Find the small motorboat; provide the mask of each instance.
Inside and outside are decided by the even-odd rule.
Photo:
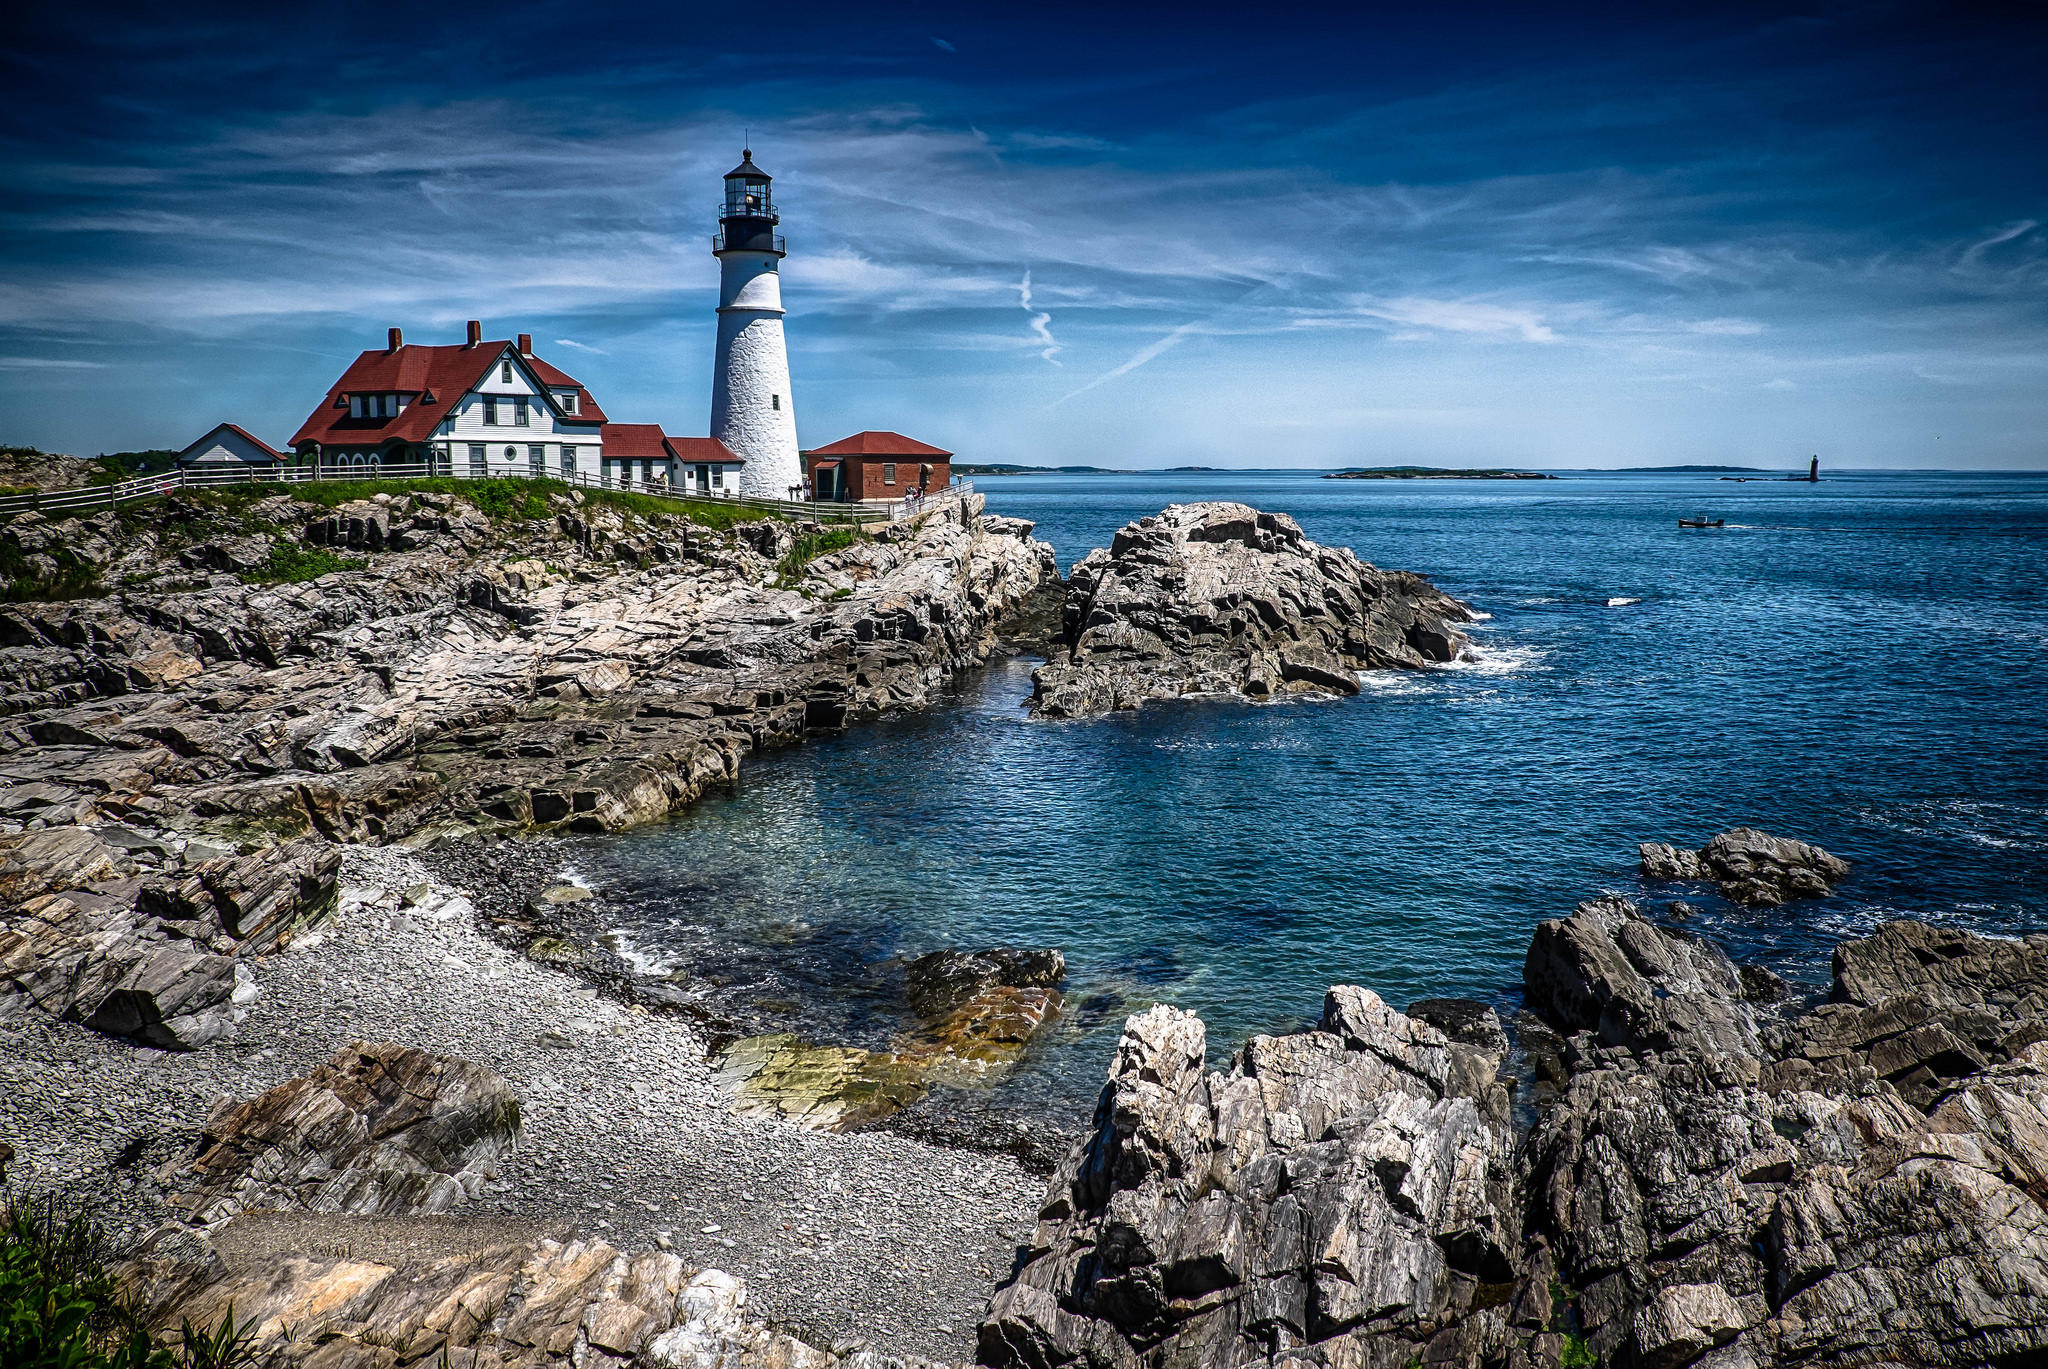
[[[1682,518],[1678,519],[1678,527],[1683,528],[1719,528],[1725,526],[1725,519],[1714,519],[1710,520],[1703,517],[1691,519]]]

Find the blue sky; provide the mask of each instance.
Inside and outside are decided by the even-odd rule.
[[[619,417],[701,434],[707,421],[717,266],[708,251],[720,184],[745,131],[776,182],[790,248],[784,285],[800,438],[810,446],[868,427],[904,430],[975,459],[1120,466],[1393,464],[1619,465],[1706,462],[2048,468],[2048,20],[1961,6],[1743,6],[1657,18],[1645,7],[792,4],[760,5],[187,8],[33,4],[13,25],[0,121],[0,440],[79,452],[183,444],[224,418],[284,441],[352,355],[400,324],[411,341],[457,341],[471,316],[496,337],[526,331]]]

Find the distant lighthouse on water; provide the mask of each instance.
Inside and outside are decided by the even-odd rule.
[[[725,195],[713,250],[721,265],[721,287],[709,433],[745,460],[738,479],[743,495],[781,499],[800,497],[802,470],[796,434],[779,283],[779,263],[785,255],[784,239],[774,231],[780,220],[772,199],[771,177],[754,164],[747,148],[741,163],[724,177]]]

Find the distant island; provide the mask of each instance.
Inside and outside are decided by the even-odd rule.
[[[1538,480],[1558,479],[1555,475],[1497,469],[1454,469],[1403,466],[1379,468],[1354,468],[1326,474],[1323,479],[1483,479]]]
[[[1166,473],[1173,473],[1217,472],[1220,468],[1195,465],[1163,468]]]
[[[1111,469],[1082,465],[1049,467],[1006,463],[973,464],[954,463],[951,468],[954,473],[966,475],[995,476],[1043,474],[1102,474],[1125,473]]]
[[[1735,472],[1739,473],[1764,472],[1769,468],[1733,465],[1697,464],[1677,464],[1673,465],[1625,467],[1620,469],[1631,472],[1668,473],[1701,472]]]

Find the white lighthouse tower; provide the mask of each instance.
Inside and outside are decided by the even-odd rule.
[[[802,479],[785,342],[778,267],[785,254],[783,238],[774,231],[779,220],[771,195],[771,178],[753,163],[748,148],[740,165],[724,176],[725,196],[713,249],[721,264],[721,290],[709,433],[743,458],[739,490],[748,496],[784,499],[795,497]]]

